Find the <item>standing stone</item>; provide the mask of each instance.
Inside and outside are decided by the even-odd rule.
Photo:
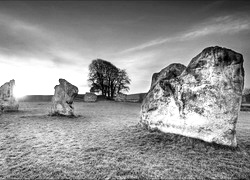
[[[128,96],[127,94],[126,101],[126,102],[130,102],[139,103],[141,100],[141,94],[129,94]]]
[[[126,100],[127,95],[122,93],[119,93],[119,95],[118,93],[114,99],[115,101],[120,102],[125,102]]]
[[[87,92],[84,96],[84,101],[87,102],[96,102],[97,100],[97,95],[93,93],[89,93]]]
[[[244,83],[243,56],[229,49],[217,47],[210,47],[205,49],[192,60],[179,76],[173,76],[172,73],[176,68],[174,68],[165,75],[165,77],[158,78],[157,82],[150,89],[143,102],[141,110],[141,119],[140,123],[150,129],[158,129],[162,132],[179,134],[190,137],[201,139],[205,141],[234,147],[237,146],[236,137],[236,124],[240,108]]]
[[[54,88],[55,90],[54,96],[52,98],[52,102],[51,115],[57,115],[70,116],[74,116],[74,111],[73,102],[78,93],[78,88],[75,86],[71,84],[64,79],[59,79],[59,83],[61,84],[55,86]]]
[[[13,90],[14,90],[15,85],[15,81],[14,79],[8,82],[7,82],[0,87],[0,111],[17,111],[19,107],[19,105],[17,100],[14,96]]]

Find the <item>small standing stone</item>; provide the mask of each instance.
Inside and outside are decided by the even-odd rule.
[[[122,93],[118,93],[114,99],[115,101],[120,102],[125,102],[127,97],[127,95]]]
[[[87,92],[84,96],[84,101],[87,102],[96,102],[97,100],[97,95],[93,93],[89,93]]]
[[[65,80],[66,79],[59,79],[59,83],[61,84],[55,86],[54,88],[55,90],[54,96],[52,98],[52,102],[51,115],[57,115],[70,116],[74,116],[74,111],[73,102],[78,93],[78,88]]]
[[[14,95],[13,91],[14,91],[15,84],[15,80],[14,79],[8,82],[7,82],[0,87],[0,111],[17,111],[19,107],[18,101],[17,100]]]

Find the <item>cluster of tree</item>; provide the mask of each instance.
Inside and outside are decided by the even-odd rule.
[[[129,85],[131,81],[128,76],[126,70],[117,68],[116,66],[109,62],[101,59],[95,59],[97,60],[93,60],[89,66],[89,77],[88,81],[91,88],[90,87],[90,92],[97,92],[111,99],[117,94],[122,92],[124,91],[128,91],[129,89],[128,85]]]

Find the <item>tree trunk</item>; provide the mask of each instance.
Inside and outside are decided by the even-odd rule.
[[[106,88],[104,86],[103,93],[102,95],[106,96]]]
[[[112,86],[111,97],[113,100],[115,93],[116,87],[117,86],[112,83]]]
[[[120,92],[120,85],[118,85],[117,92],[118,95]]]
[[[101,84],[101,87],[102,95],[106,94],[105,93],[105,92],[103,84]]]
[[[110,77],[108,80],[107,92],[108,90],[108,98],[110,98]]]

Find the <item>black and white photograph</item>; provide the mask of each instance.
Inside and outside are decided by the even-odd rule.
[[[45,180],[49,179],[122,180],[132,179],[138,180],[211,179],[250,179],[250,1],[246,0],[98,0],[0,0],[0,179],[12,180],[37,179]]]

